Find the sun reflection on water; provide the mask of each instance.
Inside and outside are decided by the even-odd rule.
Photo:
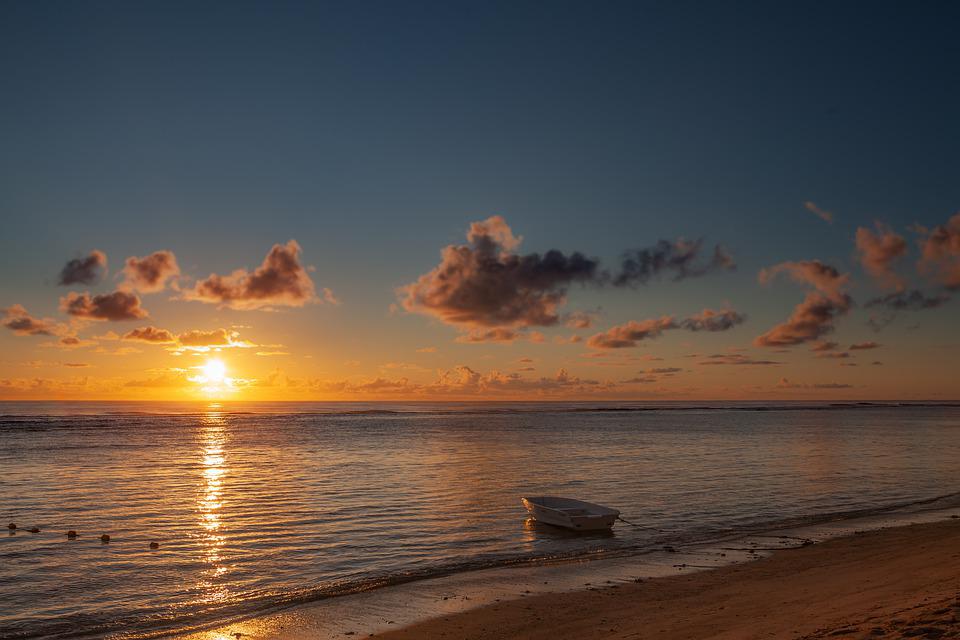
[[[200,544],[202,558],[205,568],[201,572],[197,587],[202,602],[217,602],[229,597],[229,590],[217,580],[228,572],[229,568],[223,561],[222,552],[226,539],[223,531],[222,514],[223,503],[222,494],[224,477],[227,473],[225,446],[227,439],[227,424],[219,404],[212,403],[202,417],[199,431],[201,470],[200,484],[198,489],[197,512],[201,529]]]

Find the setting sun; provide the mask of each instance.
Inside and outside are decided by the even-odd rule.
[[[222,392],[232,390],[233,384],[233,379],[227,376],[227,368],[223,361],[219,359],[211,359],[204,364],[197,367],[200,373],[196,376],[189,379],[200,386],[203,391],[209,394]]]
[[[202,368],[203,376],[208,384],[220,385],[224,382],[226,374],[226,366],[220,359],[212,359],[205,364]]]

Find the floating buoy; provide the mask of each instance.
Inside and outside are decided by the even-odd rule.
[[[34,528],[29,529],[29,532],[34,533],[39,533],[40,531],[40,529],[36,527],[32,527]]]
[[[15,530],[17,529],[17,525],[15,523],[11,523],[8,525],[8,529],[11,530]]]
[[[78,535],[76,531],[74,530],[69,530],[66,534],[66,536],[70,539],[75,539]]]
[[[102,543],[109,543],[110,541],[110,537],[108,534],[105,534],[101,535],[100,539]]]
[[[151,549],[158,549],[159,547],[159,543],[157,542],[151,542],[150,541],[149,546]]]

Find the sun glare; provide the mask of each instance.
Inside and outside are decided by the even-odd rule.
[[[220,359],[212,359],[205,364],[202,368],[203,375],[209,384],[222,384],[226,376],[226,366]]]
[[[214,394],[232,390],[233,384],[233,379],[227,376],[227,367],[221,359],[210,359],[204,364],[198,367],[199,375],[189,379],[199,385],[203,391],[209,394]]]

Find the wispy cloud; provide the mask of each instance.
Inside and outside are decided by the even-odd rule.
[[[832,224],[834,217],[832,212],[820,208],[814,203],[810,201],[804,202],[804,206],[807,210],[826,222]]]

